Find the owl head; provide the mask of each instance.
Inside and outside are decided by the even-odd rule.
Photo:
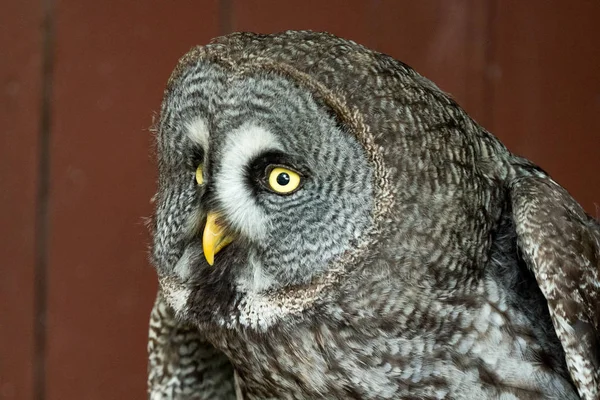
[[[184,75],[165,101],[165,111],[159,132],[160,177],[158,224],[166,230],[159,229],[155,237],[155,256],[158,265],[166,270],[175,266],[180,277],[186,277],[194,271],[209,275],[227,272],[231,284],[239,290],[261,290],[307,282],[341,254],[355,245],[370,222],[372,210],[372,171],[364,149],[357,139],[323,103],[291,81],[272,73],[257,73],[235,76],[216,63],[201,60],[191,74]]]

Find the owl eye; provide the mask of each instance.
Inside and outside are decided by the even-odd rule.
[[[202,185],[203,183],[203,167],[201,163],[197,168],[195,174],[195,178],[198,185]]]
[[[301,182],[301,178],[299,174],[292,170],[286,168],[280,167],[274,167],[269,173],[268,179],[268,183],[270,188],[277,193],[282,194],[289,194],[296,190],[299,186]]]

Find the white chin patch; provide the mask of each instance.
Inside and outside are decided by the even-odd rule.
[[[167,302],[173,309],[178,317],[184,317],[186,312],[186,307],[189,297],[191,293],[191,290],[174,281],[167,279],[163,279],[161,282],[161,286],[163,290],[163,293]]]
[[[203,148],[205,152],[208,150],[209,137],[209,133],[205,118],[200,117],[196,118],[187,124],[187,134],[190,139],[195,143],[199,144]]]
[[[180,279],[184,281],[190,278],[191,274],[191,269],[194,261],[203,256],[198,248],[194,247],[188,246],[181,257],[175,265],[174,271]]]
[[[250,294],[263,292],[273,286],[274,282],[272,277],[264,272],[260,261],[253,252],[250,252],[248,260],[248,268],[237,280],[237,287],[238,291]]]
[[[252,239],[258,239],[263,238],[268,229],[268,219],[257,205],[253,194],[246,182],[246,167],[254,157],[266,151],[280,150],[281,148],[275,136],[264,128],[250,124],[246,124],[229,134],[220,161],[220,168],[215,178],[215,185],[217,197],[224,210],[227,220],[235,227]]]

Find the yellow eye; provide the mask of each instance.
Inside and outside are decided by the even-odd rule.
[[[271,189],[276,192],[282,194],[287,194],[292,192],[297,189],[300,184],[301,179],[300,175],[296,172],[285,168],[277,167],[272,169],[269,175],[268,182]]]
[[[203,166],[201,165],[199,165],[195,173],[195,176],[197,184],[199,185],[203,184]]]

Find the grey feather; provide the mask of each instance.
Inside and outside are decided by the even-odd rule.
[[[229,397],[236,381],[238,395],[248,399],[358,398],[363,399],[599,399],[599,292],[600,228],[574,200],[535,165],[510,153],[497,139],[474,122],[452,99],[406,65],[350,41],[322,33],[291,31],[273,35],[233,34],[194,49],[183,57],[169,80],[157,129],[159,181],[154,222],[153,259],[165,301],[173,314],[153,313],[149,392],[162,391],[163,381],[182,376],[176,360],[152,355],[176,352],[185,342],[159,339],[174,329],[185,329],[192,341],[202,343],[202,354],[195,356],[196,377],[186,390],[199,398],[213,398],[203,388],[220,384]],[[208,212],[216,212],[235,240],[217,254],[213,267],[203,257],[202,230]],[[284,165],[301,174],[303,186],[286,196],[268,190],[265,175],[273,165]],[[207,378],[203,371],[216,364],[228,377]],[[203,184],[194,181],[197,165],[203,165]]]
[[[235,399],[233,376],[233,370],[229,362],[224,355],[203,339],[202,335],[192,326],[176,319],[171,308],[166,304],[160,290],[151,314],[148,349],[149,355],[148,376],[149,400],[175,400],[212,398],[227,399]]]

